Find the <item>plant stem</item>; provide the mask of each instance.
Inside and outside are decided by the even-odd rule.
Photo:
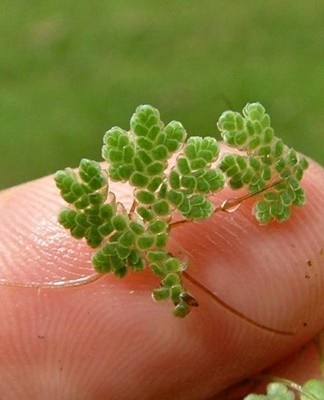
[[[247,194],[243,196],[236,198],[232,198],[224,200],[221,205],[214,209],[213,215],[221,211],[225,212],[229,212],[229,210],[237,207],[244,201],[254,197],[262,193],[283,182],[285,180],[283,179],[278,179],[268,186],[260,190],[253,193]],[[188,219],[178,220],[169,224],[170,229],[173,229],[177,227],[186,223],[192,222],[192,220]]]

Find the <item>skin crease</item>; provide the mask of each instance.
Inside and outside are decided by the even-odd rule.
[[[186,286],[200,304],[184,319],[173,318],[171,302],[154,303],[149,295],[159,282],[149,271],[139,274],[131,273],[122,280],[110,275],[84,286],[60,288],[34,288],[0,285],[0,394],[5,400],[54,399],[66,400],[135,399],[218,400],[240,398],[235,384],[261,371],[295,379],[301,383],[307,379],[320,376],[318,354],[311,341],[324,326],[324,212],[324,170],[312,162],[303,179],[308,198],[307,206],[293,209],[291,220],[282,224],[259,225],[251,214],[251,200],[246,201],[233,213],[218,213],[206,222],[182,224],[172,231],[169,248],[174,254],[188,262],[188,273],[229,305],[260,324],[292,334],[279,334],[256,326],[226,309],[198,287],[185,280]],[[0,282],[35,283],[42,284],[91,274],[91,251],[83,241],[74,240],[57,222],[57,213],[63,204],[51,176],[3,191],[0,195]],[[119,200],[129,200],[129,192],[118,185],[111,189],[117,192]],[[227,190],[214,197],[215,204],[220,204],[225,198],[237,196]]]

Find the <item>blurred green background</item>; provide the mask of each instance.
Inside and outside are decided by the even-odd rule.
[[[165,123],[174,118],[180,120],[191,134],[215,134],[216,121],[221,112],[230,107],[239,110],[248,102],[260,100],[271,115],[275,130],[290,144],[324,164],[324,2],[312,0],[260,1],[239,0],[225,1],[199,0],[167,1],[134,1],[44,0],[22,1],[2,0],[0,17],[1,69],[0,114],[0,189],[53,172],[66,166],[76,166],[82,157],[99,159],[103,132],[115,124],[127,128],[130,116],[138,104],[149,103],[159,108]]]

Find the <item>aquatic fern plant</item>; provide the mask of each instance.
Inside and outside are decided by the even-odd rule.
[[[85,159],[81,160],[78,172],[68,169],[56,172],[55,180],[63,198],[70,205],[59,213],[59,222],[77,239],[85,239],[89,246],[98,249],[91,260],[95,270],[101,274],[110,272],[122,278],[130,270],[141,271],[148,266],[161,280],[160,286],[153,290],[153,298],[158,301],[170,298],[174,305],[174,314],[183,318],[198,302],[185,288],[182,277],[187,264],[168,252],[167,245],[171,229],[178,224],[187,221],[197,221],[209,219],[215,212],[229,210],[249,196],[255,198],[253,213],[259,222],[265,224],[276,220],[282,222],[290,217],[292,206],[301,206],[306,202],[305,192],[299,183],[308,164],[307,160],[277,138],[270,124],[270,117],[259,102],[245,105],[242,113],[227,111],[220,116],[217,126],[225,143],[237,150],[219,157],[219,145],[214,137],[187,137],[186,131],[180,122],[173,121],[165,125],[162,121],[158,110],[149,105],[139,106],[131,118],[129,132],[117,126],[112,128],[104,135],[102,158],[109,164],[106,170],[97,162]],[[109,189],[110,181],[130,184],[134,189],[133,205],[128,210]],[[209,197],[223,189],[226,184],[235,190],[246,188],[246,196],[226,201],[217,208]],[[180,215],[182,219],[175,221],[174,214]],[[175,159],[170,169],[170,158]]]

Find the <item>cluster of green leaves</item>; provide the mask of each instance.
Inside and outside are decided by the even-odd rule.
[[[241,154],[228,154],[224,156],[220,164],[220,169],[227,175],[229,185],[235,190],[246,186],[250,193],[255,193],[264,189],[272,183],[278,181],[279,183],[263,194],[262,198],[255,204],[254,211],[256,218],[263,223],[267,223],[274,219],[281,221],[289,219],[292,205],[300,206],[305,204],[306,198],[305,193],[299,183],[308,164],[306,159],[284,144],[282,140],[275,136],[270,124],[270,118],[261,103],[252,103],[245,106],[242,114],[237,112],[229,111],[224,112],[220,118],[217,125],[226,144],[239,150]]]
[[[153,291],[154,300],[171,299],[175,306],[174,313],[179,316],[185,316],[196,303],[193,297],[185,290],[181,277],[185,264],[167,251],[167,244],[174,210],[187,220],[202,220],[210,217],[216,209],[209,196],[221,190],[227,181],[234,190],[246,186],[252,195],[279,180],[255,205],[255,213],[259,221],[267,223],[272,219],[284,220],[288,218],[291,204],[302,205],[305,201],[305,195],[299,184],[303,171],[307,166],[307,162],[273,135],[269,117],[259,103],[247,105],[241,114],[227,111],[220,118],[218,126],[226,143],[246,154],[228,154],[219,159],[219,145],[214,137],[191,137],[186,141],[186,131],[180,122],[173,121],[166,125],[161,120],[158,110],[149,105],[139,106],[131,118],[129,132],[115,126],[105,133],[102,155],[108,164],[107,172],[103,170],[98,162],[82,159],[77,173],[69,169],[56,173],[55,180],[63,198],[70,206],[60,212],[59,221],[77,239],[85,238],[90,247],[99,248],[92,260],[95,269],[101,273],[111,272],[120,277],[124,276],[128,270],[140,271],[149,265],[154,273],[161,278],[161,286]],[[109,190],[109,179],[121,183],[127,182],[134,187],[134,200],[130,211],[126,209]],[[177,154],[172,168],[168,168],[169,159]]]
[[[279,382],[270,383],[267,387],[267,395],[259,394],[251,394],[245,397],[244,400],[294,400],[296,399],[294,391],[290,390],[287,384]],[[300,400],[322,400],[324,397],[324,382],[316,379],[313,379],[306,382],[303,386],[299,388],[298,385],[293,384],[295,390],[300,391]]]
[[[119,182],[127,182],[134,187],[134,203],[131,211],[127,212],[122,205],[116,202],[115,195],[108,191],[108,184],[100,165],[94,161],[82,160],[79,167],[79,176],[69,169],[57,173],[55,179],[63,198],[72,206],[61,211],[58,221],[77,238],[85,238],[91,247],[101,247],[93,257],[93,265],[99,273],[112,272],[121,278],[130,269],[138,271],[143,269],[148,262],[154,273],[161,277],[161,286],[153,291],[153,299],[160,300],[170,298],[175,305],[174,314],[181,316],[187,315],[191,306],[196,305],[191,295],[184,289],[181,278],[181,272],[185,269],[185,264],[170,254],[166,248],[170,227],[171,216],[174,210],[178,210],[183,217],[194,221],[210,217],[214,210],[214,205],[206,196],[216,192],[224,186],[225,179],[221,171],[213,168],[212,163],[217,159],[219,148],[216,140],[212,138],[191,137],[185,144],[186,131],[179,122],[173,121],[164,127],[157,109],[146,105],[138,107],[131,119],[129,132],[115,126],[105,134],[102,152],[103,157],[108,163],[108,175],[111,180]],[[169,158],[180,150],[175,166],[167,172]]]

